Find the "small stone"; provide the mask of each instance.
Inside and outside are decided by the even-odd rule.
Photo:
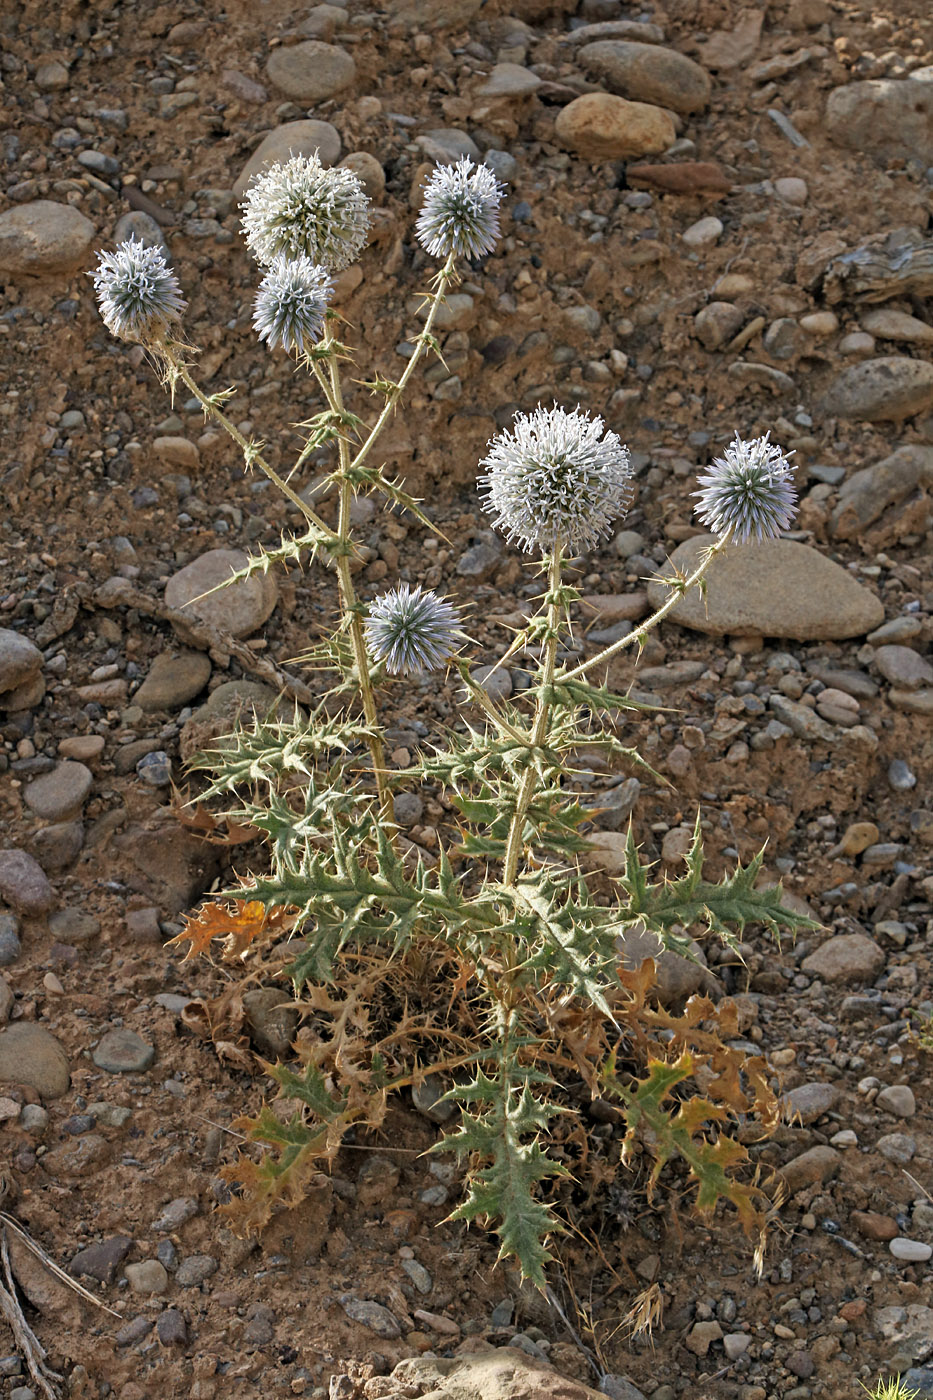
[[[694,318],[695,333],[703,346],[709,350],[716,350],[729,341],[737,334],[746,316],[739,308],[730,302],[720,301],[713,301],[699,311]]]
[[[861,821],[852,824],[847,828],[840,843],[836,849],[838,853],[848,856],[857,856],[879,840],[880,834],[877,826],[873,822]]]
[[[0,1083],[28,1085],[35,1089],[43,1100],[59,1098],[67,1092],[71,1082],[67,1056],[56,1038],[43,1027],[33,1022],[20,1021],[0,1032]]]
[[[933,145],[933,81],[924,81],[915,76],[905,79],[882,78],[848,83],[831,91],[827,102],[825,122],[827,133],[838,144],[851,149],[883,157],[914,158],[926,165]]]
[[[912,1136],[902,1133],[893,1133],[882,1136],[875,1145],[878,1152],[888,1160],[905,1167],[913,1158],[917,1150],[917,1143]]]
[[[518,99],[528,96],[541,86],[542,79],[529,69],[510,62],[505,62],[494,65],[483,83],[476,89],[476,96],[488,99],[499,99],[503,98]]]
[[[832,383],[824,398],[823,410],[827,415],[848,420],[875,422],[884,421],[899,422],[933,407],[933,365],[925,360],[892,356],[871,359],[843,370]]]
[[[51,92],[65,90],[69,84],[69,72],[67,67],[57,59],[41,64],[37,67],[34,80],[37,88],[41,91]]]
[[[149,944],[153,946],[161,946],[164,940],[159,920],[159,909],[150,906],[138,909],[127,910],[124,921],[129,939],[136,944]]]
[[[687,1336],[685,1343],[688,1350],[699,1357],[705,1357],[712,1343],[721,1339],[723,1335],[721,1326],[716,1320],[697,1322]]]
[[[136,773],[141,782],[153,788],[161,788],[169,786],[172,781],[172,766],[170,756],[164,750],[153,750],[143,755],[136,764]]]
[[[383,165],[368,151],[351,152],[340,161],[340,167],[350,169],[358,177],[370,201],[375,205],[381,204],[385,193],[386,177]]]
[[[412,1101],[417,1111],[430,1120],[436,1123],[445,1123],[457,1112],[456,1104],[442,1098],[445,1091],[445,1086],[439,1075],[428,1074],[423,1080],[414,1082],[411,1089]]]
[[[152,1328],[153,1320],[141,1315],[132,1319],[116,1332],[115,1339],[117,1346],[123,1348],[133,1345],[142,1340]]]
[[[863,329],[877,339],[899,341],[924,345],[933,344],[933,328],[925,322],[905,312],[888,307],[882,307],[863,313],[860,319]]]
[[[172,1199],[163,1209],[157,1219],[152,1222],[151,1228],[158,1233],[173,1233],[198,1214],[199,1206],[196,1198],[189,1196]]]
[[[876,650],[874,657],[874,664],[887,681],[901,690],[913,690],[933,684],[933,667],[926,659],[913,649],[902,645],[883,645]]]
[[[898,1228],[896,1223],[893,1219],[875,1212],[865,1211],[856,1211],[852,1213],[852,1221],[858,1232],[868,1239],[879,1242],[887,1242],[893,1240],[897,1235]]]
[[[40,277],[70,273],[87,263],[91,255],[91,246],[97,234],[94,224],[73,205],[41,199],[10,208],[0,214],[0,273],[13,277]]]
[[[643,1393],[627,1376],[616,1374],[605,1374],[601,1377],[599,1394],[609,1397],[609,1400],[647,1400]]]
[[[169,607],[178,609],[237,639],[248,636],[263,624],[275,608],[278,590],[272,575],[256,575],[221,588],[236,571],[244,569],[248,562],[247,555],[239,550],[216,549],[206,552],[175,573],[165,586],[165,602]]]
[[[182,1346],[187,1345],[188,1338],[187,1327],[183,1314],[177,1309],[170,1308],[163,1311],[157,1319],[156,1329],[159,1342],[163,1347]]]
[[[388,1309],[372,1300],[361,1300],[349,1295],[343,1295],[339,1300],[345,1312],[350,1319],[363,1325],[384,1339],[393,1340],[401,1337],[401,1329],[397,1320]]]
[[[49,1120],[49,1114],[41,1105],[24,1104],[20,1112],[20,1127],[26,1132],[34,1136],[40,1137],[44,1135],[48,1128]]]
[[[806,1351],[792,1352],[785,1364],[792,1374],[801,1379],[809,1379],[814,1374],[815,1364],[813,1357]]]
[[[43,665],[42,652],[27,638],[18,633],[8,629],[0,628],[0,697],[5,692],[13,691],[30,682],[40,673]]]
[[[70,1273],[76,1277],[91,1277],[106,1285],[112,1284],[119,1268],[134,1243],[131,1237],[117,1235],[98,1242],[83,1249],[76,1254],[68,1267]]]
[[[353,82],[356,74],[356,66],[351,56],[343,49],[315,40],[309,40],[292,46],[281,46],[273,50],[266,67],[269,80],[278,90],[291,99],[310,105],[321,102],[341,91]]]
[[[844,934],[832,937],[802,962],[802,971],[827,982],[847,984],[862,983],[872,983],[884,968],[885,956],[881,948],[864,934]]]
[[[782,1103],[784,1114],[788,1121],[799,1121],[805,1125],[812,1124],[835,1107],[840,1097],[840,1090],[833,1084],[816,1082],[802,1085],[790,1091],[783,1096]]]
[[[875,1101],[877,1105],[890,1113],[902,1118],[912,1118],[916,1112],[916,1105],[915,1096],[908,1085],[893,1085],[880,1090]]]
[[[260,1303],[254,1303],[249,1306],[248,1314],[249,1320],[244,1333],[244,1341],[254,1346],[260,1346],[267,1345],[273,1341],[275,1336],[276,1317],[272,1309]]]
[[[27,852],[14,848],[0,850],[0,898],[16,912],[27,917],[34,917],[48,913],[54,898],[51,886],[44,872],[37,862]]]
[[[491,700],[508,699],[514,689],[511,675],[506,667],[489,665],[472,668],[470,672],[470,677],[474,684],[484,690]]]
[[[774,181],[775,193],[785,202],[798,206],[806,205],[809,193],[806,181],[797,177],[781,177]]]
[[[106,1032],[92,1052],[92,1060],[97,1067],[112,1073],[140,1073],[149,1069],[155,1060],[155,1048],[126,1026]]]
[[[19,935],[20,929],[20,924],[17,916],[10,911],[0,909],[0,967],[9,966],[16,962],[22,951]]]
[[[91,762],[100,756],[105,746],[105,738],[101,735],[90,734],[75,736],[62,740],[57,748],[60,758],[73,759],[83,763]]]
[[[686,229],[682,235],[682,240],[689,248],[702,248],[714,245],[722,235],[724,226],[720,220],[714,216],[708,216],[701,219]]]
[[[727,1334],[723,1338],[723,1347],[728,1360],[733,1361],[746,1352],[751,1344],[753,1338],[748,1334],[740,1332]]]
[[[933,1246],[922,1242],[903,1237],[896,1237],[890,1241],[889,1250],[894,1257],[904,1262],[921,1263],[928,1261],[933,1255]]]
[[[169,1277],[163,1265],[157,1259],[150,1259],[138,1263],[127,1265],[124,1272],[132,1292],[142,1295],[160,1295],[165,1293],[169,1285]]]
[[[219,1266],[217,1261],[214,1257],[207,1255],[191,1255],[181,1261],[175,1276],[175,1280],[178,1286],[184,1288],[198,1287],[216,1272]]]
[[[639,102],[631,102],[609,93],[596,92],[586,94],[570,102],[559,112],[555,125],[556,134],[561,144],[590,161],[624,159],[649,154],[659,154],[668,148],[676,138],[676,131],[672,117],[659,107]]]
[[[880,462],[847,476],[840,489],[838,502],[831,515],[830,532],[835,539],[844,540],[861,536],[867,527],[895,519],[897,508],[915,492],[933,481],[933,447],[917,443],[902,447]],[[882,624],[884,618],[879,618],[877,626]]]
[[[357,1179],[357,1195],[360,1206],[366,1211],[391,1202],[395,1196],[400,1178],[400,1169],[397,1163],[376,1153],[362,1164]]]
[[[48,822],[65,822],[81,813],[85,801],[93,785],[93,774],[84,764],[69,760],[58,763],[50,772],[39,777],[27,786],[24,792],[25,802],[35,814]]]
[[[419,824],[422,818],[424,807],[422,800],[415,792],[400,792],[393,798],[393,813],[395,821],[401,827],[409,829]]]
[[[677,51],[658,45],[612,40],[606,40],[584,45],[578,51],[578,61],[584,69],[600,78],[611,91],[631,100],[653,104],[681,114],[688,114],[702,110],[710,100],[711,84],[709,76],[701,66]]]
[[[269,987],[259,987],[245,992],[242,997],[243,1004],[251,1037],[257,1049],[264,1055],[274,1061],[287,1057],[298,1027],[299,1012],[289,1004],[290,999],[281,988]]]
[[[836,1150],[828,1146],[816,1146],[797,1156],[780,1169],[780,1173],[790,1196],[806,1187],[823,1183],[835,1176],[839,1170],[842,1158]]]
[[[187,473],[197,470],[200,462],[200,453],[196,444],[185,437],[169,435],[155,438],[152,445],[155,452],[161,463]]]
[[[83,944],[96,937],[100,930],[100,922],[94,917],[74,908],[67,907],[50,915],[48,921],[49,931],[57,941],[68,944]]]

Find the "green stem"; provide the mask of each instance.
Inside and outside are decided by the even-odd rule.
[[[317,528],[330,540],[335,540],[334,531],[291,487],[254,448],[231,420],[201,389],[191,376],[186,364],[177,356],[173,347],[166,342],[159,346],[171,367],[169,373],[177,375],[197,400],[206,414],[212,417],[231,437],[241,448],[247,465],[254,463],[293,505]]]
[[[649,618],[637,628],[590,659],[580,663],[570,671],[562,671],[555,678],[557,684],[579,677],[592,668],[606,662],[624,649],[644,639],[647,635],[676,605],[679,600],[694,586],[700,582],[708,570],[714,558],[726,548],[734,532],[731,525],[717,541],[706,550],[697,568],[683,583],[673,588],[666,602]]]
[[[344,619],[349,631],[364,715],[370,734],[367,741],[371,757],[378,796],[381,818],[394,840],[394,809],[386,777],[385,754],[360,609],[352,578],[348,549],[351,543],[351,528],[350,513],[354,493],[349,476],[350,445],[342,430],[338,442],[341,477],[340,483],[337,538],[342,548],[336,554],[335,563]],[[326,385],[327,396],[333,410],[342,417],[344,409],[338,362],[333,352],[329,359],[329,379]],[[329,324],[325,336],[325,346],[329,346],[332,340]]]
[[[545,640],[541,662],[537,704],[529,744],[536,748],[543,744],[547,736],[551,705],[550,694],[555,680],[560,612],[558,597],[561,579],[562,551],[556,547],[548,559],[548,634]],[[504,860],[503,883],[508,886],[515,880],[523,847],[524,824],[535,790],[537,774],[531,762],[523,772],[509,829]]]
[[[423,351],[431,335],[439,309],[448,287],[454,278],[455,253],[451,253],[437,276],[437,288],[430,295],[431,307],[423,329],[417,338],[414,352],[397,384],[388,391],[385,404],[376,422],[353,459],[352,469],[361,466],[381,433],[410,380]]]

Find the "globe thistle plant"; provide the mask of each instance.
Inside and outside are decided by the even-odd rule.
[[[722,458],[716,459],[698,479],[703,490],[693,493],[700,500],[694,511],[712,532],[722,535],[729,529],[736,542],[774,538],[789,527],[796,509],[796,493],[792,479],[794,469],[782,449],[769,441],[769,435],[745,441],[737,434]]]
[[[115,252],[102,252],[96,272],[91,273],[101,314],[109,330],[119,339],[144,344],[160,341],[171,324],[179,321],[186,306],[177,278],[165,261],[163,250],[132,238],[119,245]]]
[[[300,354],[311,349],[322,337],[329,298],[333,289],[333,283],[326,269],[304,256],[289,259],[279,254],[261,282],[255,299],[253,326],[271,350],[279,346],[287,351]]]
[[[370,224],[369,200],[357,175],[349,169],[325,167],[316,153],[309,157],[298,156],[269,167],[253,181],[241,206],[244,212],[242,224],[247,245],[258,264],[267,269],[281,255],[291,259],[304,256],[331,272],[339,272],[356,260],[366,243]]]
[[[384,664],[389,674],[415,676],[434,670],[449,661],[461,639],[459,613],[454,607],[431,591],[422,591],[421,587],[402,583],[395,589],[382,595],[372,603],[366,625],[366,639],[373,662]]]
[[[423,206],[416,225],[417,237],[428,253],[436,257],[464,256],[475,259],[489,254],[494,248],[500,234],[499,207],[503,191],[491,169],[483,164],[475,165],[468,156],[452,165],[438,165],[425,188]]]
[[[488,470],[479,479],[484,508],[494,517],[495,526],[527,552],[567,549],[576,554],[593,546],[625,511],[631,500],[632,467],[628,451],[614,432],[605,429],[602,418],[591,418],[577,408],[572,413],[556,406],[516,416],[513,430],[500,433],[490,444],[491,450],[480,464]]]

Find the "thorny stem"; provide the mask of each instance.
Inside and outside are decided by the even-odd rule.
[[[448,287],[454,278],[455,254],[452,252],[437,275],[435,292],[430,293],[431,307],[422,332],[416,339],[414,352],[398,382],[386,393],[386,401],[376,422],[353,459],[351,466],[355,469],[362,465],[393,412],[398,401],[404,392],[432,332],[440,306],[444,299]]]
[[[676,605],[679,600],[704,577],[715,557],[725,549],[733,534],[733,527],[729,526],[713,545],[706,550],[697,569],[682,582],[672,587],[669,597],[657,611],[637,628],[590,659],[580,663],[570,671],[563,671],[554,677],[557,684],[576,678],[592,668],[609,660],[624,649],[642,641],[647,635]]]
[[[394,815],[392,799],[386,781],[385,755],[362,620],[351,572],[349,555],[346,551],[350,544],[351,526],[350,513],[354,493],[349,475],[350,443],[342,430],[337,440],[341,473],[337,533],[338,540],[344,548],[336,554],[335,563],[344,617],[349,630],[364,716],[370,732],[367,741],[371,757],[377,789],[381,819],[386,825],[390,839],[394,841]],[[336,356],[331,352],[328,363],[330,380],[326,386],[328,399],[334,411],[342,417],[343,411],[342,389]],[[325,336],[325,346],[329,346],[332,339],[329,324]]]
[[[561,579],[562,551],[556,546],[548,558],[548,634],[545,641],[541,663],[541,680],[529,744],[536,748],[543,744],[547,736],[551,704],[549,697],[552,691],[555,679],[560,611],[558,598]],[[530,763],[522,775],[508,834],[504,860],[503,883],[508,886],[514,883],[522,850],[525,819],[534,793],[536,777],[535,768]]]
[[[281,492],[304,516],[312,524],[331,540],[335,539],[333,530],[290,486],[255,449],[230,419],[203,391],[193,379],[184,361],[176,354],[173,346],[163,341],[159,348],[164,355],[170,367],[169,376],[177,375],[197,400],[206,414],[212,417],[239,445],[244,455],[247,465],[254,463]]]

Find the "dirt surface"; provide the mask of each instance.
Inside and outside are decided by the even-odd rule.
[[[509,170],[501,248],[465,276],[457,323],[443,334],[446,366],[420,375],[384,451],[447,538],[437,543],[409,516],[362,518],[364,599],[400,576],[469,598],[478,662],[502,652],[511,618],[539,588],[520,557],[490,536],[473,484],[485,441],[519,409],[557,400],[603,414],[637,454],[638,498],[618,537],[581,563],[581,589],[596,600],[583,626],[612,627],[611,595],[635,593],[694,527],[695,473],[732,438],[768,432],[796,454],[803,500],[795,539],[822,552],[879,601],[892,631],[874,640],[819,631],[707,636],[669,622],[625,680],[676,709],[627,732],[678,786],[640,789],[633,819],[647,858],[675,861],[682,831],[701,802],[714,872],[768,843],[768,867],[826,926],[791,948],[746,930],[743,967],[706,950],[719,991],[739,995],[747,1043],[768,1056],[799,1117],[750,1151],[762,1168],[795,1164],[759,1283],[748,1246],[727,1217],[698,1227],[677,1171],[652,1209],[623,1173],[588,1222],[602,1253],[568,1238],[553,1291],[599,1364],[655,1399],[849,1400],[861,1379],[920,1365],[933,1354],[928,1243],[933,1242],[931,1061],[909,1029],[932,1010],[933,756],[931,679],[933,394],[893,407],[882,382],[872,422],[845,410],[843,374],[884,357],[929,364],[929,307],[915,288],[867,302],[829,270],[841,253],[905,228],[920,246],[930,233],[933,148],[860,148],[827,127],[830,93],[866,79],[908,83],[929,104],[933,33],[926,2],[675,0],[636,12],[608,0],[454,5],[438,0],[307,14],[291,4],[26,3],[2,16],[4,212],[51,199],[91,220],[87,257],[71,271],[3,272],[4,444],[0,458],[0,626],[35,642],[42,660],[0,696],[0,847],[32,853],[42,870],[1,882],[0,937],[11,1024],[44,1027],[67,1053],[71,1087],[57,1098],[15,1082],[3,1092],[6,1206],[60,1265],[104,1241],[85,1280],[119,1319],[55,1290],[28,1259],[15,1266],[31,1323],[76,1396],[389,1395],[392,1366],[410,1355],[514,1343],[580,1380],[597,1380],[554,1307],[522,1294],[481,1233],[442,1223],[459,1188],[449,1165],[422,1156],[438,1129],[405,1102],[379,1134],[350,1144],[304,1206],[279,1219],[258,1244],[236,1240],[212,1209],[225,1192],[217,1170],[237,1152],[230,1121],[259,1104],[263,1082],[181,1024],[185,1001],[222,990],[228,975],[162,948],[186,910],[229,876],[231,849],[202,841],[171,814],[168,773],[223,724],[194,710],[222,683],[271,682],[334,618],[335,592],[323,570],[282,576],[274,612],[242,642],[184,631],[175,696],[148,710],[134,699],[155,658],[180,648],[162,597],[167,579],[208,550],[270,544],[293,517],[181,394],[171,409],[142,354],[108,338],[84,272],[131,208],[157,220],[190,305],[186,323],[207,389],[237,386],[231,417],[288,466],[296,424],[315,407],[305,380],[257,345],[249,326],[256,275],[240,238],[232,185],[262,135],[305,115],[334,124],[344,153],[369,152],[385,172],[373,243],[338,295],[363,372],[399,373],[429,265],[411,240],[420,169],[454,128]],[[680,143],[667,155],[592,165],[558,143],[556,114],[599,83],[570,36],[574,24],[642,18],[713,74],[709,104],[674,117]],[[315,106],[284,100],[265,72],[273,48],[312,37],[353,56],[354,82]],[[456,713],[455,688],[438,680],[393,695],[397,766]],[[495,63],[518,64],[542,80],[533,93],[491,98],[478,92]],[[635,1296],[654,1283],[664,1306],[652,1339],[629,1340],[623,1321]],[[430,851],[446,810],[428,791],[407,834]],[[863,327],[879,306],[914,320],[891,339]],[[0,1371],[10,1394],[29,1383],[9,1343]],[[135,1032],[126,1073],[105,1052],[118,1030]],[[847,499],[850,483],[901,449],[893,468]],[[892,1234],[920,1245],[914,1263],[891,1254]],[[657,168],[681,169],[679,193],[660,189]],[[627,776],[593,770],[594,793]]]

